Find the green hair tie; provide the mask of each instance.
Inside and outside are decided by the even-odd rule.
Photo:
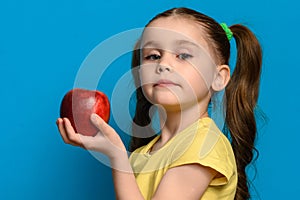
[[[227,23],[220,23],[221,26],[225,32],[227,37],[229,41],[232,39],[233,35],[232,31],[230,29],[226,24]]]

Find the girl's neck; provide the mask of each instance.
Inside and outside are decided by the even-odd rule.
[[[160,109],[160,116],[161,132],[161,136],[159,141],[160,145],[157,146],[162,146],[167,142],[175,135],[183,130],[193,123],[200,119],[200,118],[207,117],[208,115],[207,111],[207,107],[199,106],[201,105],[197,104],[196,105],[184,109],[179,111],[177,110],[168,110]]]

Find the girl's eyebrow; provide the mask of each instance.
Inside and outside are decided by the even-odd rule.
[[[182,46],[181,45],[193,46],[197,48],[202,48],[199,45],[191,41],[187,40],[177,40],[173,43],[176,45]],[[147,42],[141,46],[141,49],[147,47],[147,48],[154,47],[159,47],[161,46],[159,42],[155,41],[149,41]]]

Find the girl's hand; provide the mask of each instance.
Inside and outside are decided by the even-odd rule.
[[[97,135],[93,136],[86,136],[79,133],[75,133],[74,129],[70,122],[67,118],[58,118],[56,123],[58,127],[60,133],[65,143],[81,147],[85,149],[100,152],[106,155],[110,158],[117,158],[119,154],[123,154],[127,151],[121,139],[114,129],[105,122],[101,117],[96,114],[91,114],[91,120],[92,122],[99,131],[98,131]]]

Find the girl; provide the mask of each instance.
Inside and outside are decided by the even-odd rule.
[[[124,145],[117,133],[96,114],[91,114],[91,120],[99,130],[98,134],[94,137],[85,136],[75,133],[68,119],[58,119],[57,124],[62,137],[65,143],[104,153],[110,158],[116,194],[116,198],[122,200],[145,199],[166,200],[233,199],[242,200],[250,198],[245,168],[252,161],[256,131],[256,125],[254,111],[258,97],[262,55],[260,46],[254,34],[247,28],[241,25],[234,25],[229,28],[224,24],[219,24],[211,18],[193,10],[185,8],[175,8],[157,15],[147,25],[133,53],[132,70],[137,88],[136,93],[137,104],[133,124],[133,135],[130,147],[132,153],[129,159]],[[226,109],[224,131],[230,135],[230,142],[218,128],[208,113],[208,107],[213,97],[225,88],[226,99],[224,107]],[[149,113],[153,105],[157,105],[159,113],[161,127],[160,134],[156,135],[151,127],[151,120]],[[236,40],[237,52],[237,62],[231,77],[229,65],[230,45],[229,41],[233,36]]]

